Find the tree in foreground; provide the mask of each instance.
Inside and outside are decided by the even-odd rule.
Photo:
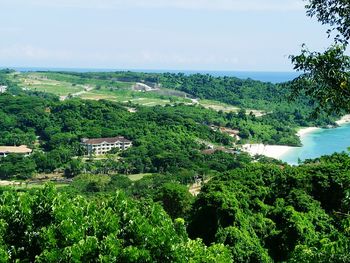
[[[58,193],[53,187],[46,187],[41,190],[35,190],[31,193],[5,192],[0,198],[0,262],[224,262],[231,262],[231,256],[229,250],[223,245],[212,245],[208,247],[199,240],[190,240],[187,236],[183,220],[177,220],[173,222],[160,205],[152,203],[139,203],[128,198],[123,193],[118,192],[110,196],[91,200],[81,196],[70,198],[66,194]]]
[[[294,69],[304,73],[299,77],[293,81],[295,94],[307,95],[314,99],[318,104],[317,111],[324,110],[328,112],[333,112],[340,113],[344,111],[350,112],[350,57],[346,55],[347,48],[350,37],[350,1],[346,0],[308,0],[306,7],[308,16],[312,17],[316,17],[318,21],[325,25],[329,26],[327,33],[330,38],[334,32],[334,44],[324,52],[313,52],[308,50],[304,44],[301,54],[297,56],[291,56],[292,63],[294,64]]]

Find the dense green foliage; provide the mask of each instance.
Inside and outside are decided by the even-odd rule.
[[[44,172],[51,172],[58,168],[66,168],[67,176],[73,176],[83,170],[98,173],[118,172],[127,173],[164,172],[182,169],[199,170],[203,169],[221,171],[237,167],[237,156],[223,153],[217,153],[213,155],[203,155],[200,151],[207,144],[221,145],[232,147],[233,139],[226,134],[210,129],[210,125],[226,127],[239,130],[242,141],[261,142],[271,144],[300,145],[299,138],[294,134],[297,127],[296,120],[305,125],[309,124],[298,110],[293,115],[272,113],[258,118],[253,115],[246,115],[244,111],[233,113],[216,112],[199,106],[182,105],[159,107],[137,107],[137,113],[128,112],[125,105],[107,101],[86,101],[75,99],[60,102],[55,99],[24,95],[12,96],[4,93],[0,98],[0,136],[0,145],[18,145],[25,144],[37,148],[29,159],[35,163],[33,171]],[[70,160],[75,156],[85,154],[79,143],[83,137],[94,138],[115,136],[120,134],[133,141],[133,147],[127,151],[122,153],[123,162],[117,162],[111,158],[108,162],[88,162],[81,166],[77,160]],[[16,167],[10,167],[13,159],[5,158],[0,161],[3,165],[2,178],[16,175]],[[227,159],[218,163],[216,158]],[[321,118],[315,123],[323,123]],[[16,161],[16,166],[21,163]]]
[[[349,258],[350,234],[348,226],[350,221],[349,206],[350,177],[349,173],[350,157],[345,154],[336,154],[330,157],[325,157],[308,163],[299,167],[287,167],[272,165],[253,164],[241,169],[234,170],[211,180],[204,188],[193,205],[193,210],[189,226],[190,236],[203,238],[206,243],[217,242],[225,244],[231,247],[231,251],[235,262],[270,262],[274,261],[303,262],[347,262]]]
[[[58,192],[49,187],[39,190],[31,190],[27,193],[3,192],[0,198],[0,228],[1,234],[0,252],[4,262],[17,260],[43,262],[71,261],[78,262],[186,262],[347,262],[350,256],[350,233],[349,229],[350,221],[349,197],[350,189],[350,157],[346,154],[335,154],[314,160],[309,160],[299,167],[295,167],[258,163],[246,164],[243,168],[229,170],[214,177],[203,187],[201,192],[196,198],[190,197],[185,187],[170,181],[171,176],[158,175],[145,178],[133,183],[123,176],[104,177],[98,176],[82,177],[71,186]],[[117,189],[124,190],[139,201],[132,200]],[[87,193],[90,198],[79,196]],[[73,193],[71,187],[79,191]],[[155,204],[151,199],[160,203]]]
[[[233,167],[236,162],[233,157],[226,155],[229,165],[215,164],[216,155],[207,157],[199,153],[204,144],[224,145],[231,148],[234,140],[226,134],[209,129],[211,125],[239,130],[242,140],[238,143],[255,142],[296,146],[301,144],[295,133],[299,126],[317,126],[334,125],[334,117],[321,115],[315,120],[309,116],[313,104],[307,100],[291,104],[284,98],[289,89],[288,83],[282,86],[250,80],[240,80],[236,78],[216,78],[206,75],[163,74],[122,72],[112,73],[47,73],[50,78],[62,79],[86,84],[90,81],[93,86],[97,80],[110,81],[131,81],[157,84],[182,90],[196,97],[211,98],[245,107],[254,107],[269,110],[263,117],[257,117],[253,114],[246,115],[244,108],[237,113],[208,110],[200,106],[177,104],[173,106],[157,107],[144,107],[132,105],[138,110],[135,114],[127,111],[128,105],[105,101],[83,101],[76,98],[61,102],[55,96],[39,92],[20,91],[16,84],[8,80],[12,71],[4,71],[1,76],[9,86],[10,93],[0,96],[0,145],[16,145],[25,144],[31,146],[35,145],[37,149],[31,159],[34,165],[30,171],[51,172],[58,168],[64,169],[67,176],[71,177],[83,170],[95,173],[119,172],[128,173],[161,172],[173,171],[183,168],[196,170],[200,167],[206,169],[220,171]],[[79,140],[84,137],[95,138],[122,135],[134,141],[134,147],[123,154],[123,162],[117,162],[111,159],[107,162],[97,162],[81,165],[76,161],[71,160],[72,156],[83,155]],[[3,164],[2,177],[11,177],[17,174],[16,164],[10,159],[0,160]]]
[[[185,92],[191,97],[213,99],[243,108],[237,113],[216,112],[199,106],[181,104],[150,108],[106,101],[85,101],[73,98],[60,103],[57,97],[46,93],[23,91],[7,77],[14,73],[10,70],[0,71],[0,85],[7,85],[9,93],[0,95],[0,145],[27,145],[35,150],[31,157],[12,155],[0,159],[0,179],[27,178],[38,172],[64,171],[65,176],[73,178],[71,185],[61,188],[46,186],[38,190],[27,188],[0,188],[0,262],[270,262],[350,262],[350,156],[345,153],[305,161],[301,166],[293,167],[268,158],[257,158],[255,163],[247,154],[231,154],[220,150],[207,155],[202,152],[208,145],[232,147],[235,140],[211,127],[226,127],[239,130],[243,143],[247,141],[293,145],[301,143],[295,134],[296,127],[312,125],[333,125],[334,116],[326,116],[322,110],[342,112],[349,109],[349,58],[343,54],[344,48],[334,47],[322,54],[304,50],[301,56],[292,57],[297,69],[307,72],[298,80],[303,84],[299,94],[311,96],[316,102],[304,97],[290,104],[286,99],[296,82],[279,85],[226,77],[216,78],[208,75],[158,74],[124,72],[106,73],[50,73],[51,78],[79,85],[112,86],[125,89],[127,83],[140,82]],[[348,1],[309,0],[308,13],[338,32],[335,40],[347,43],[349,36]],[[79,140],[85,137],[106,137],[122,135],[133,141],[133,148],[98,160],[81,157],[84,153]],[[194,198],[187,189],[194,181],[203,183],[200,193]],[[244,108],[264,110],[265,116],[246,115]],[[321,109],[318,120],[313,120],[308,115],[319,105]],[[145,173],[142,178],[129,180],[128,173]],[[133,114],[126,109],[131,106],[137,109]]]
[[[57,97],[38,92],[20,92],[13,96],[6,94],[0,95],[0,145],[17,145],[24,144],[35,148],[34,153],[30,158],[11,157],[1,159],[1,178],[10,178],[14,176],[28,177],[35,172],[51,172],[57,169],[63,169],[68,177],[74,176],[83,171],[100,174],[114,173],[175,172],[181,169],[186,169],[196,171],[223,171],[239,166],[241,157],[219,152],[212,155],[205,155],[199,152],[210,144],[231,147],[234,140],[226,134],[210,129],[211,125],[231,128],[239,130],[242,144],[247,141],[287,145],[299,145],[300,141],[295,132],[298,126],[332,124],[331,119],[321,117],[314,122],[299,109],[295,109],[292,114],[282,110],[273,112],[261,117],[255,117],[254,114],[246,115],[244,109],[236,113],[231,112],[227,113],[205,109],[200,106],[178,104],[174,106],[156,107],[147,107],[135,106],[138,112],[132,113],[127,110],[127,105],[106,101],[85,101],[77,99],[72,99],[62,102],[58,101]],[[123,161],[117,161],[111,157],[106,161],[83,162],[79,159],[71,159],[75,156],[80,156],[84,154],[83,150],[80,145],[80,140],[85,137],[94,138],[115,136],[120,134],[133,141],[133,147],[127,151],[122,153]],[[189,84],[192,78],[207,78],[207,76],[199,76],[185,77],[180,78],[188,78]],[[135,77],[142,73],[123,73]],[[25,172],[20,174],[21,167],[26,167]],[[10,88],[17,86],[9,82]],[[214,79],[213,83],[220,80]]]
[[[346,262],[349,257],[349,229],[350,157],[344,153],[307,161],[299,167],[293,167],[265,158],[258,158],[259,163],[251,163],[252,158],[245,154],[233,154],[222,151],[206,154],[202,151],[211,145],[230,148],[235,146],[235,139],[211,127],[225,127],[239,130],[243,143],[248,141],[275,144],[297,145],[301,143],[295,133],[298,126],[319,125],[332,125],[334,119],[321,114],[316,121],[308,116],[315,105],[306,99],[290,104],[284,99],[290,84],[277,86],[249,80],[241,82],[234,78],[215,78],[204,75],[122,73],[69,73],[76,81],[84,76],[86,83],[92,78],[110,81],[139,81],[167,85],[180,84],[176,88],[198,97],[210,97],[233,104],[248,107],[256,100],[259,108],[270,112],[260,118],[241,109],[238,113],[209,110],[197,105],[180,104],[152,107],[145,107],[108,101],[88,101],[77,99],[62,101],[46,93],[22,91],[6,77],[12,72],[4,72],[1,76],[10,88],[9,93],[0,95],[0,145],[15,145],[26,144],[35,150],[30,157],[11,155],[0,159],[0,177],[5,179],[30,177],[37,172],[44,173],[60,170],[74,181],[70,185],[57,190],[47,187],[40,190],[8,191],[3,188],[0,197],[0,258],[5,262],[22,261],[29,262],[263,262]],[[122,135],[134,142],[129,150],[110,155],[100,160],[83,157],[84,152],[80,144],[81,138],[108,137]],[[188,187],[196,181],[206,182],[197,198],[190,195]],[[131,181],[126,175],[135,173],[151,173],[136,181]],[[127,107],[134,107],[137,112],[129,112]],[[55,73],[57,78],[67,74]],[[200,84],[203,90],[194,88]]]
[[[340,46],[332,46],[324,52],[310,52],[305,47],[300,55],[291,57],[295,69],[305,73],[293,81],[293,87],[296,94],[306,94],[317,100],[319,104],[317,111],[324,110],[328,112],[335,112],[339,113],[345,110],[345,112],[349,112],[350,108],[349,100],[350,96],[349,76],[350,68],[350,57],[345,55],[344,54],[345,48]]]
[[[81,196],[77,196],[72,199],[68,195],[56,193],[51,187],[47,187],[42,190],[24,194],[11,192],[5,192],[0,198],[0,262],[124,262],[231,262],[231,256],[229,250],[220,244],[207,247],[199,240],[190,240],[187,236],[183,220],[177,220],[173,222],[160,206],[151,202],[141,203],[129,199],[119,192],[101,199],[89,200]]]
[[[67,173],[75,167],[80,166],[70,158],[84,153],[80,145],[80,139],[86,137],[92,138],[107,137],[121,135],[132,140],[135,146],[122,154],[124,162],[115,162],[111,158],[110,162],[96,163],[98,167],[90,167],[88,162],[86,169],[99,173],[104,169],[103,165],[108,165],[112,167],[104,167],[113,171],[122,171],[126,173],[137,172],[160,172],[173,171],[180,168],[207,167],[211,165],[210,159],[215,159],[215,156],[206,156],[200,153],[201,147],[201,141],[222,145],[228,145],[232,144],[232,138],[225,134],[212,130],[207,124],[221,122],[225,125],[228,121],[225,115],[193,106],[139,108],[137,113],[131,113],[122,105],[106,101],[100,102],[76,100],[61,102],[30,96],[22,96],[0,95],[0,102],[1,107],[0,114],[1,140],[0,145],[15,145],[26,144],[37,148],[32,156],[25,161],[35,161],[37,172],[49,172],[69,164]],[[2,167],[8,171],[1,174],[2,177],[9,177],[13,175],[9,162],[13,163],[10,157],[1,159]],[[230,165],[234,165],[236,157],[227,155],[228,160],[232,160]]]

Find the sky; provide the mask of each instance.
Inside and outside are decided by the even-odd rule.
[[[293,71],[288,55],[300,53],[302,43],[306,43],[310,50],[323,51],[330,43],[326,34],[326,28],[305,15],[304,1],[300,0],[0,0],[0,66],[11,67],[87,68],[118,69],[133,69],[239,71]]]

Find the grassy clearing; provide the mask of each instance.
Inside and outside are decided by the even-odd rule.
[[[223,110],[221,111],[225,112],[238,112],[240,108],[227,104],[220,102],[210,100],[202,99],[204,100],[199,100],[199,104],[206,108],[210,108],[217,111]]]
[[[144,173],[142,174],[136,174],[128,175],[127,177],[132,181],[136,181],[141,180],[143,177],[148,176],[153,174],[149,173]]]
[[[53,80],[60,82],[64,82],[73,84],[78,85],[84,85],[97,86],[106,87],[125,88],[129,88],[135,83],[127,82],[123,82],[112,80],[107,80],[91,78],[83,78],[81,77],[68,72],[63,73],[51,72],[37,72],[35,73],[28,73],[29,75],[48,79]]]
[[[208,100],[203,99],[205,100],[199,100],[199,104],[206,108],[212,109],[216,111],[231,112],[237,112],[241,109],[238,107],[237,107],[227,104],[220,102]],[[266,114],[266,112],[257,110],[247,109],[246,112],[246,114],[250,114],[251,111],[256,117],[260,117]]]
[[[166,105],[166,104],[181,103],[181,102],[185,103],[190,100],[183,98],[175,96],[169,96],[160,94],[156,92],[141,92],[129,90],[119,89],[105,88],[101,88],[82,94],[80,98],[87,99],[92,99],[96,100],[101,99],[107,99],[113,101],[122,102],[126,102],[130,101],[136,104],[147,106]]]
[[[18,78],[19,84],[21,87],[29,89],[34,91],[38,91],[50,93],[60,96],[66,96],[73,93],[79,92],[84,90],[84,86],[80,85],[74,85],[73,87],[72,83],[60,81],[49,79],[37,74],[38,73],[25,73],[27,74],[20,75]]]
[[[82,99],[93,100],[103,100],[101,99],[108,100],[112,100],[110,96],[109,95],[97,94],[90,92],[86,92],[88,93],[85,93],[80,96]]]

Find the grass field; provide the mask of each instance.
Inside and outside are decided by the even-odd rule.
[[[86,86],[84,85],[96,86],[107,87],[126,88],[130,88],[134,83],[129,82],[125,82],[106,80],[90,78],[84,78],[74,75],[70,74],[69,72],[62,74],[63,73],[53,72],[38,72],[32,73],[25,73],[21,75],[26,75],[29,77],[36,77],[38,78],[54,80],[60,82],[69,83],[77,85],[81,85]]]
[[[18,77],[19,84],[22,88],[26,88],[30,90],[51,93],[60,96],[66,96],[68,95],[85,90],[83,85],[72,85],[72,83],[61,81],[54,80],[46,78],[37,73],[26,73]]]
[[[86,99],[92,99],[96,100],[101,99],[106,99],[119,102],[126,102],[130,101],[136,104],[147,106],[166,105],[166,104],[181,103],[181,102],[186,103],[190,101],[187,99],[175,96],[168,96],[160,94],[156,92],[143,92],[121,89],[101,88],[97,89],[90,91],[92,92],[87,92],[81,95],[81,98]]]
[[[132,181],[136,181],[140,180],[144,177],[149,175],[153,175],[150,173],[145,173],[143,174],[136,174],[128,175],[127,177]]]
[[[210,108],[217,111],[223,110],[221,111],[225,112],[238,112],[239,110],[239,108],[231,105],[220,102],[210,100],[202,99],[204,100],[199,100],[199,104],[206,108]]]
[[[206,108],[212,109],[217,111],[230,112],[237,112],[241,109],[238,107],[237,107],[227,104],[220,102],[208,100],[203,99],[205,100],[199,100],[199,104]],[[246,114],[250,114],[251,111],[256,117],[260,117],[266,114],[265,112],[251,109],[247,109],[246,112]]]

